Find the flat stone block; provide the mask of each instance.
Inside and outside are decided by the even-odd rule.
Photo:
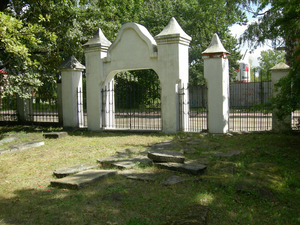
[[[72,189],[78,189],[90,183],[100,180],[109,176],[113,176],[118,172],[114,170],[88,170],[79,173],[62,178],[57,180],[51,181],[51,186],[56,187]]]
[[[81,165],[76,165],[69,167],[61,168],[54,171],[53,173],[57,178],[61,178],[74,174],[87,170],[94,169],[98,167],[100,165],[92,164],[79,164]]]
[[[148,154],[148,158],[152,159],[155,162],[171,162],[180,163],[184,163],[185,158],[183,154],[183,153],[172,151],[167,151],[158,150],[154,151],[149,151]]]
[[[67,132],[48,132],[50,133],[45,133],[42,135],[46,138],[56,139],[59,138],[67,136]]]
[[[145,157],[138,157],[134,158],[118,161],[111,164],[111,165],[116,167],[120,169],[129,169],[142,164],[143,165],[147,166],[151,166],[152,165],[152,161],[149,158]]]
[[[185,164],[175,163],[155,163],[155,165],[159,168],[171,170],[185,173],[193,175],[197,175],[201,174],[205,171],[206,167],[205,165],[199,164],[192,162],[186,162]]]

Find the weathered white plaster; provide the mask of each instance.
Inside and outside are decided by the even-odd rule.
[[[204,64],[204,76],[207,80],[208,94],[208,131],[211,133],[227,133],[229,128],[228,124],[229,120],[229,72],[228,53],[223,46],[217,34],[214,34],[211,43],[208,48],[208,49],[203,52]]]
[[[62,73],[62,100],[63,122],[63,127],[79,127],[79,119],[84,120],[78,117],[83,115],[78,113],[80,110],[83,111],[83,109],[78,109],[78,107],[82,107],[82,105],[78,105],[78,101],[82,101],[82,95],[78,96],[78,92],[77,90],[82,88],[82,71],[86,68],[80,64],[74,56],[71,56],[67,61],[60,66]]]
[[[145,69],[152,69],[158,74],[161,85],[162,121],[163,132],[168,133],[174,133],[178,131],[179,127],[178,90],[178,85],[188,85],[188,46],[191,39],[182,29],[173,17],[164,30],[154,38],[150,34],[146,28],[141,25],[134,23],[128,23],[123,25],[115,41],[111,45],[100,29],[94,38],[88,42],[83,46],[85,51],[87,72],[87,97],[88,129],[93,130],[99,130],[102,126],[114,128],[113,114],[108,115],[105,109],[106,114],[102,116],[102,98],[100,89],[111,86],[113,78],[118,72],[125,71]],[[185,115],[188,115],[188,107],[184,107]],[[105,98],[105,102],[114,98],[113,95],[110,99]],[[184,98],[188,99],[188,94]]]
[[[278,94],[280,90],[276,91],[275,90],[275,84],[277,84],[281,78],[282,78],[288,75],[290,68],[289,66],[282,62],[281,62],[270,69],[272,74],[272,88],[273,92],[272,93],[274,98]],[[281,120],[280,121],[276,113],[278,112],[278,109],[274,109],[272,115],[272,130],[277,132],[291,129],[291,115],[290,115]]]

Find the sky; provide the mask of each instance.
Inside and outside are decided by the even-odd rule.
[[[248,55],[250,63],[253,67],[255,67],[259,65],[259,61],[258,58],[260,55],[261,51],[265,50],[272,49],[270,46],[266,45],[259,47],[256,49],[250,54],[249,55],[250,48],[249,48],[247,43],[243,44],[245,45],[240,46],[240,50],[242,55],[244,54],[247,49],[248,49]],[[248,25],[256,21],[257,19],[252,18],[252,14],[247,12],[246,13],[248,20],[248,21],[247,25],[243,25],[243,26],[235,24],[230,28],[232,35],[238,38],[241,36],[246,29]]]

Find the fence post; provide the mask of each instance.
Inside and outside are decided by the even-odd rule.
[[[63,116],[62,101],[62,84],[60,79],[57,83],[57,102],[58,114],[58,118],[59,124],[63,124]]]
[[[32,121],[31,117],[32,113],[32,98],[26,99],[18,97],[17,98],[17,110],[18,120],[21,122],[28,122]]]
[[[274,97],[276,97],[280,90],[276,91],[275,90],[275,84],[278,83],[279,80],[284,77],[289,73],[290,67],[284,63],[282,62],[281,62],[270,69],[272,74],[272,86],[273,92],[272,90],[273,96]],[[276,132],[287,130],[291,130],[291,115],[289,115],[282,120],[279,120],[278,116],[277,115],[278,109],[274,109],[272,113],[272,130]]]
[[[78,107],[78,89],[82,89],[82,73],[85,68],[82,64],[80,64],[74,56],[72,56],[63,63],[60,67],[62,74],[62,99],[63,121],[63,127],[79,127],[79,122]],[[83,100],[79,100],[81,102]]]
[[[222,44],[217,34],[215,33],[209,46],[202,54],[204,61],[204,76],[207,80],[208,92],[208,131],[212,133],[227,133],[229,128],[229,66],[228,59],[229,53],[225,49]]]

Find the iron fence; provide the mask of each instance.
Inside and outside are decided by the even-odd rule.
[[[272,110],[271,106],[270,101],[272,97],[272,81],[267,82],[260,82],[238,83],[232,83],[230,86],[230,110],[229,125],[229,129],[235,131],[255,131],[272,130]]]
[[[272,106],[270,101],[272,97],[272,85],[271,78],[269,75],[269,71],[265,74],[260,73],[258,77],[252,76],[252,82],[240,83],[241,82],[231,83],[230,86],[230,104],[229,129],[232,131],[263,131],[272,129]]]
[[[292,113],[292,129],[295,130],[300,130],[300,109],[296,110],[296,111]]]
[[[17,106],[17,99],[16,95],[12,95],[14,96],[6,96],[2,98],[0,98],[0,121],[7,122],[9,122],[14,121],[14,122],[18,121]]]
[[[58,101],[57,96],[48,97],[44,98],[41,98],[38,93],[33,93],[32,96],[31,100],[30,113],[29,112],[30,119],[26,122],[39,123],[59,123],[58,106]]]
[[[25,99],[20,98],[16,95],[4,97],[0,99],[0,122],[14,122],[22,124],[38,124],[42,123],[51,124],[61,124],[62,121],[59,120],[58,105],[58,99],[56,94],[51,97],[41,97],[40,94],[36,92],[32,94],[31,98]]]

